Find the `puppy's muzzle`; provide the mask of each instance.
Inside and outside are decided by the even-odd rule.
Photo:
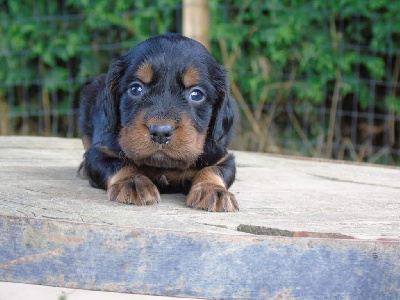
[[[168,144],[170,141],[174,133],[174,129],[171,125],[167,124],[159,125],[153,124],[149,127],[149,131],[150,135],[152,141],[159,144]]]

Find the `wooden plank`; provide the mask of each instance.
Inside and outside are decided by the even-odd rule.
[[[160,205],[143,207],[133,206],[107,201],[105,191],[91,188],[86,180],[81,180],[75,175],[83,154],[81,142],[77,139],[41,138],[31,138],[27,141],[25,137],[0,137],[0,183],[0,214],[25,217],[33,217],[146,228],[152,229],[156,228],[165,229],[228,234],[243,234],[236,231],[240,224],[276,228],[282,230],[330,233],[338,233],[362,239],[400,238],[400,169],[336,163],[285,158],[256,153],[235,152],[238,168],[237,179],[231,189],[238,199],[241,212],[232,214],[216,213],[208,213],[187,208],[185,204],[185,196],[181,194],[163,195]]]
[[[76,177],[76,170],[83,153],[81,141],[53,138],[0,137],[0,281],[20,282],[88,289],[158,295],[212,298],[291,298],[355,298],[398,299],[400,295],[400,169],[295,159],[253,153],[235,152],[238,164],[238,178],[232,189],[239,202],[241,210],[237,213],[210,213],[186,208],[184,194],[162,195],[162,202],[158,205],[144,207],[127,205],[107,201],[104,191],[91,188],[86,181]]]
[[[283,296],[287,298],[318,298],[324,295],[331,298],[370,299],[398,299],[400,295],[400,258],[399,243],[389,242],[324,239],[298,239],[278,237],[233,236],[201,233],[191,234],[176,231],[141,229],[116,226],[104,226],[25,218],[4,217],[0,220],[1,242],[0,280],[110,291],[160,295],[212,298],[242,298],[251,299]]]

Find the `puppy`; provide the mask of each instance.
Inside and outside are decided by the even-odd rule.
[[[148,205],[160,202],[160,192],[182,192],[187,194],[187,206],[210,211],[238,211],[238,204],[233,194],[228,191],[234,180],[236,171],[234,157],[225,150],[233,133],[235,103],[230,95],[226,72],[200,43],[177,34],[164,34],[147,39],[112,63],[107,74],[98,77],[82,89],[79,124],[85,155],[79,171],[86,176],[93,187],[106,189],[109,200],[138,205]]]

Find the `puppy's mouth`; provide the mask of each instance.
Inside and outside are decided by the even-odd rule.
[[[175,159],[169,156],[163,151],[156,151],[156,152],[147,157],[142,157],[140,158],[135,155],[135,158],[131,159],[138,165],[144,165],[161,168],[172,168],[185,169],[189,167],[193,162],[191,161],[181,160]]]
[[[177,124],[172,124],[168,122],[158,122],[149,124],[143,121],[143,117],[140,115],[132,125],[126,126],[121,129],[119,142],[123,150],[128,158],[138,165],[144,165],[161,168],[171,168],[186,169],[192,165],[203,151],[204,144],[206,133],[199,133],[193,126],[188,116],[182,116]]]
[[[198,156],[194,153],[181,153],[181,151],[185,151],[185,148],[178,152],[173,150],[173,143],[172,141],[162,145],[153,145],[146,150],[148,151],[142,151],[142,149],[128,149],[122,145],[122,147],[127,157],[139,166],[145,165],[153,167],[164,168],[171,168],[186,169],[195,162]]]

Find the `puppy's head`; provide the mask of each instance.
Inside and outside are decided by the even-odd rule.
[[[107,76],[107,89],[111,115],[108,116],[113,128],[119,128],[120,132],[119,143],[126,156],[137,164],[166,168],[177,168],[184,169],[192,165],[203,152],[206,139],[226,144],[229,138],[233,121],[233,115],[231,107],[225,69],[219,65],[204,47],[200,43],[176,34],[166,34],[151,38],[143,42],[112,63]]]

